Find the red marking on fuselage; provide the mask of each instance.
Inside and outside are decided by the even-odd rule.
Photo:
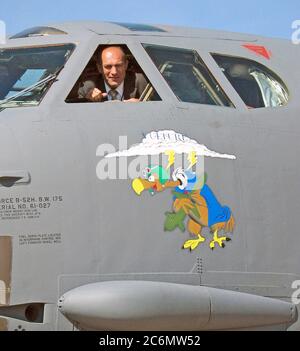
[[[262,56],[269,60],[271,59],[271,52],[268,50],[263,46],[248,44],[241,45],[250,51],[254,52],[260,56]]]

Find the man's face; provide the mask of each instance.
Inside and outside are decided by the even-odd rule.
[[[124,53],[120,48],[116,47],[110,47],[103,50],[101,57],[102,61],[101,71],[106,82],[111,88],[115,89],[124,81],[128,64],[127,60]]]

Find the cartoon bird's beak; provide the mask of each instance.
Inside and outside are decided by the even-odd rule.
[[[132,181],[132,187],[135,192],[137,195],[141,195],[141,194],[144,190],[152,188],[154,185],[154,183],[147,180],[145,179],[137,178]]]

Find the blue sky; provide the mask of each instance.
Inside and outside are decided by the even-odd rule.
[[[275,37],[290,38],[293,31],[291,27],[293,21],[300,18],[300,0],[288,0],[284,1],[272,0],[181,0],[150,0],[146,1],[128,0],[81,0],[23,0],[1,0],[0,20],[6,22],[7,34],[13,34],[29,27],[63,21],[76,20],[86,20],[119,21],[136,23],[163,24],[168,24],[243,32]]]

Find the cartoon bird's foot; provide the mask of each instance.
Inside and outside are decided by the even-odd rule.
[[[231,241],[231,239],[227,237],[218,237],[218,230],[216,230],[213,235],[213,240],[211,241],[209,247],[210,245],[211,250],[215,250],[214,249],[217,243],[221,248],[225,248],[225,246],[224,242],[227,241]]]
[[[194,239],[186,241],[183,246],[183,249],[190,249],[190,251],[191,251],[195,250],[198,246],[200,244],[204,242],[205,240],[204,236],[203,238],[199,233],[198,235],[198,239]]]

